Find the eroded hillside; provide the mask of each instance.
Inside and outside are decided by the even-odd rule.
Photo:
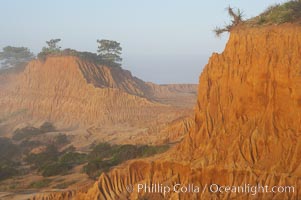
[[[33,118],[46,119],[53,121],[60,121],[68,124],[119,123],[133,121],[145,122],[154,117],[160,115],[158,111],[162,109],[170,110],[170,106],[163,105],[159,103],[151,101],[141,88],[147,86],[140,80],[131,76],[129,72],[125,71],[120,68],[113,68],[102,66],[97,66],[88,62],[82,61],[74,57],[50,57],[44,63],[38,60],[32,61],[26,68],[24,72],[20,74],[11,81],[9,85],[1,90],[1,112],[6,113],[11,113],[15,112],[19,109],[26,109],[28,116]]]
[[[296,199],[300,198],[300,164],[301,158],[300,139],[301,109],[300,105],[301,93],[301,67],[301,27],[297,25],[285,24],[277,26],[271,26],[256,28],[238,28],[231,31],[231,35],[223,54],[213,54],[200,77],[197,108],[195,115],[195,129],[192,129],[183,142],[170,151],[154,158],[132,161],[101,175],[98,181],[87,192],[59,193],[37,196],[36,199],[68,199],[71,195],[73,199],[136,199],[140,198],[153,199]],[[183,185],[192,184],[197,185],[202,188],[208,184],[237,186],[245,184],[255,185],[259,184],[273,186],[291,185],[295,187],[297,191],[289,193],[259,193],[255,195],[248,193],[210,193],[207,189],[198,193],[157,193],[137,192],[137,183],[160,183],[168,185],[179,183]],[[134,192],[130,193],[126,191],[129,185],[133,186]]]
[[[112,152],[116,157],[119,148],[128,148],[138,153],[133,158],[139,156],[143,157],[156,153],[162,146],[163,150],[182,140],[184,136],[193,125],[192,114],[196,92],[196,85],[158,85],[151,83],[146,83],[119,67],[110,67],[96,64],[87,60],[72,56],[50,56],[44,60],[33,60],[25,67],[1,71],[0,76],[0,143],[10,143],[8,153],[12,148],[18,151],[14,157],[9,156],[0,162],[0,167],[5,167],[6,172],[0,176],[0,190],[9,192],[4,194],[0,191],[0,198],[11,198],[20,190],[31,193],[28,189],[38,188],[47,190],[67,187],[76,188],[90,183],[97,170],[102,170],[102,166],[85,170],[88,165],[95,161],[88,156],[97,144],[112,144]],[[124,156],[120,156],[120,160],[109,163],[113,166],[123,162]],[[48,160],[42,161],[44,155],[49,156]],[[165,91],[163,100],[161,92]],[[65,161],[71,158],[76,161]],[[90,178],[86,174],[93,174]],[[61,167],[59,171],[54,170]]]

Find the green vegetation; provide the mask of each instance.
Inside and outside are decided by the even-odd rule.
[[[86,160],[86,154],[84,154],[76,152],[68,152],[64,153],[59,159],[60,163],[64,163],[69,165],[72,166],[73,166],[84,163]]]
[[[117,41],[105,40],[97,40],[97,43],[99,43],[98,50],[98,54],[90,52],[82,52],[72,49],[68,48],[63,50],[58,45],[58,43],[62,40],[58,39],[52,39],[48,41],[46,41],[46,42],[48,46],[47,47],[43,47],[42,51],[37,56],[41,61],[45,61],[48,56],[75,56],[87,61],[96,63],[97,64],[105,65],[113,67],[119,67],[122,60],[121,55],[122,48],[120,47],[120,43],[116,42]]]
[[[168,150],[169,148],[169,146],[168,145],[154,146],[150,146],[144,145],[140,147],[141,155],[140,153],[141,157],[149,157],[156,154],[162,153]]]
[[[25,161],[31,165],[33,169],[37,169],[42,175],[46,177],[61,174],[65,174],[71,169],[75,166],[86,162],[86,154],[82,154],[74,152],[74,148],[71,147],[60,153],[57,149],[57,145],[68,142],[66,135],[60,134],[55,137],[54,143],[58,142],[60,144],[48,144],[46,150],[40,153],[36,154],[27,154],[34,148],[45,144],[38,141],[31,141],[27,139],[22,141],[18,145],[13,143],[11,139],[5,138],[0,138],[0,181],[22,173],[27,172],[21,170],[21,160]],[[44,123],[39,129],[30,127],[31,128],[20,129],[15,139],[18,139],[34,135],[39,134],[44,131],[54,130],[54,127],[48,123]],[[17,159],[20,162],[16,162]]]
[[[48,177],[58,175],[62,175],[67,174],[67,173],[71,168],[72,170],[72,166],[67,164],[68,163],[55,162],[44,166],[42,169],[42,174],[44,177]]]
[[[144,157],[151,156],[155,154],[161,153],[167,150],[169,146],[150,146],[144,145],[140,146],[130,145],[111,145],[107,143],[100,143],[94,147],[91,153],[87,156],[88,164],[84,167],[84,171],[92,178],[98,177],[102,172],[106,172],[112,167],[117,165],[125,161],[132,159]]]
[[[49,56],[74,56],[79,58],[83,60],[88,60],[86,61],[92,62],[98,64],[104,64],[104,63],[100,56],[99,57],[96,53],[86,52],[82,52],[72,49],[68,48],[57,52],[42,52],[38,54],[38,58],[43,61],[45,61],[46,57]],[[111,66],[113,66],[112,64]]]
[[[43,145],[43,143],[39,141],[30,140],[28,139],[24,139],[26,140],[22,140],[19,144],[18,146],[21,150],[22,154],[27,154],[33,149],[42,145]]]
[[[27,139],[18,142],[18,145],[13,143],[10,139],[4,138],[0,138],[0,180],[3,180],[19,174],[20,174],[20,169],[23,174],[28,172],[22,170],[21,160],[31,165],[31,170],[37,170],[43,177],[48,177],[67,174],[76,166],[84,164],[83,172],[87,173],[89,177],[94,178],[100,175],[100,173],[108,171],[113,167],[125,161],[132,159],[145,157],[164,152],[169,148],[168,146],[126,145],[112,145],[108,143],[100,143],[92,147],[91,152],[87,154],[76,152],[73,146],[68,147],[63,151],[59,151],[58,149],[61,144],[68,142],[67,138],[64,134],[60,134],[55,137],[54,142],[46,144],[39,141],[31,141]],[[20,130],[20,135],[28,137],[27,130],[32,135],[38,134],[43,131],[47,131],[54,130],[54,127],[49,124],[45,124],[39,128],[32,129],[32,127]],[[47,145],[46,149],[39,153],[29,153],[34,148],[42,145]],[[44,182],[34,182],[32,187],[43,187]],[[21,162],[13,162],[18,159]]]
[[[14,167],[18,164],[13,163],[15,162],[9,161],[1,161],[0,164],[0,181],[3,180],[10,178],[18,174],[18,170]]]
[[[60,53],[61,52],[61,48],[62,47],[58,46],[58,43],[62,40],[60,39],[52,39],[48,41],[46,41],[47,46],[42,48],[42,50],[38,55],[37,57],[41,60],[45,61],[44,60],[47,58],[48,55],[55,55]]]
[[[88,52],[82,52],[72,49],[68,48],[70,49],[66,49],[61,52],[61,55],[66,55],[75,56],[82,59],[83,60],[85,60],[99,64],[102,64],[102,60],[96,53]]]
[[[39,135],[45,133],[53,131],[55,131],[55,127],[49,122],[46,122],[39,127],[41,128],[37,128],[30,126],[29,126],[19,129],[19,128],[14,131],[14,134],[12,138],[14,140],[19,141],[23,139],[27,139],[31,137]]]
[[[13,144],[11,140],[7,138],[0,137],[0,162],[7,159],[12,159],[19,155],[20,151],[18,146],[14,144]]]
[[[230,24],[223,27],[217,27],[213,30],[216,35],[216,36],[220,36],[222,33],[226,32],[230,32],[233,28],[239,26],[237,25],[258,26],[275,24],[277,25],[289,22],[289,23],[293,23],[297,22],[301,23],[301,0],[290,0],[290,1],[280,4],[278,4],[271,6],[258,16],[247,20],[243,20],[243,13],[238,9],[235,11],[233,8],[229,7],[227,9],[229,15],[232,19]]]
[[[38,169],[38,170],[43,176],[47,177],[51,176],[67,174],[69,170],[70,170],[75,166],[84,163],[86,160],[86,155],[75,152],[70,152],[66,151],[62,152],[59,152],[54,145],[49,145],[45,151],[38,154],[31,154],[27,156],[26,161],[33,166],[34,169]]]
[[[57,147],[58,146],[64,145],[69,143],[68,137],[64,134],[60,133],[54,138],[54,143]]]
[[[4,47],[2,52],[0,52],[0,65],[3,68],[17,67],[28,62],[34,58],[34,54],[27,48],[23,47],[17,47],[7,46],[5,47]]]
[[[25,127],[20,129],[19,128],[14,131],[14,135],[13,135],[12,139],[17,141],[27,138],[41,134],[42,134],[42,131],[39,129],[34,127],[28,126],[29,127]]]
[[[35,189],[43,188],[49,186],[49,185],[51,182],[51,180],[49,179],[43,179],[43,180],[32,182],[29,187],[32,188],[37,188]]]
[[[119,43],[115,41],[109,40],[97,40],[98,45],[99,43],[98,49],[97,51],[104,62],[110,65],[113,64],[118,64],[122,61],[121,54],[122,49]]]
[[[249,23],[258,25],[273,24],[280,24],[288,22],[294,22],[301,18],[301,0],[292,0],[294,1],[289,1],[285,3],[281,4],[277,4],[269,7],[268,9],[258,16],[254,18],[249,20]]]
[[[46,167],[49,165],[50,165],[57,161],[59,154],[58,150],[56,148],[54,145],[49,145],[45,151],[38,154],[29,154],[26,158],[25,160],[29,163],[33,165],[33,168],[37,168],[40,172],[41,171]]]
[[[15,162],[14,161],[15,158],[19,156],[20,152],[20,150],[17,146],[12,143],[10,139],[6,138],[0,138],[0,181],[5,179],[9,178],[18,174],[17,168],[15,167],[19,166],[19,163]]]
[[[98,46],[98,51],[97,49],[98,54],[90,52],[82,52],[69,48],[62,50],[58,43],[62,40],[58,38],[56,39],[51,39],[48,41],[46,41],[47,46],[43,47],[41,52],[37,56],[40,61],[45,61],[48,56],[75,56],[85,60],[99,64],[105,65],[113,67],[119,67],[122,60],[121,55],[122,48],[118,42],[111,40],[97,40]],[[22,64],[25,64],[31,60],[35,57],[33,53],[31,53],[29,49],[24,47],[16,47],[8,46],[4,47],[2,52],[0,52],[0,67],[4,68],[8,68],[14,66],[18,66]]]
[[[40,127],[40,129],[43,133],[55,131],[56,130],[52,123],[48,122],[44,122]]]
[[[47,47],[43,47],[42,50],[42,52],[47,53],[53,53],[60,52],[61,47],[57,45],[59,44],[58,43],[62,40],[60,39],[52,39],[48,41],[46,41],[47,46],[48,45]]]

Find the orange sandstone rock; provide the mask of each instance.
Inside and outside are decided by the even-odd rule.
[[[200,77],[197,106],[194,125],[190,132],[180,144],[169,152],[153,158],[128,162],[102,175],[92,188],[85,192],[75,192],[72,199],[138,199],[138,197],[146,197],[150,199],[287,199],[299,199],[301,186],[300,180],[301,170],[301,142],[300,138],[301,126],[301,26],[285,24],[278,26],[270,26],[258,28],[249,28],[241,27],[232,31],[226,47],[222,54],[213,54]],[[254,196],[250,193],[211,193],[207,190],[202,193],[170,193],[164,196],[159,194],[131,193],[127,192],[127,185],[135,186],[140,183],[155,183],[172,184],[177,182],[183,184],[194,184],[203,187],[207,184],[231,185],[258,184],[273,186],[290,185],[296,187],[296,191],[292,193],[261,193]],[[63,193],[57,197],[41,196],[40,199],[65,199]]]

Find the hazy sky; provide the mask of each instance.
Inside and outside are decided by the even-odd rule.
[[[0,0],[0,48],[8,45],[29,47],[34,53],[38,53],[45,44],[46,40],[53,38],[62,38],[60,45],[64,48],[73,48],[79,50],[96,52],[97,47],[96,39],[109,39],[119,41],[123,48],[123,68],[128,69],[136,76],[144,80],[159,83],[198,83],[198,77],[212,52],[222,52],[228,36],[226,35],[219,39],[215,37],[212,31],[216,25],[223,25],[229,21],[225,8],[230,5],[242,9],[247,18],[254,16],[261,12],[269,5],[282,2],[275,0],[230,0],[210,0],[206,1],[196,0],[50,0]]]

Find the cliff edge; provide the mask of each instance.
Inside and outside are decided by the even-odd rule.
[[[109,67],[95,64],[91,62],[72,56],[50,56],[45,61],[33,60],[27,65],[23,71],[16,73],[8,73],[0,75],[1,86],[0,87],[0,113],[4,116],[11,115],[11,113],[20,113],[21,117],[31,120],[45,120],[67,125],[81,125],[86,126],[108,124],[120,124],[124,123],[133,124],[148,124],[150,120],[158,117],[164,122],[170,121],[162,112],[169,113],[173,113],[171,119],[175,119],[180,116],[182,116],[181,112],[186,109],[174,109],[171,105],[163,104],[153,98],[154,92],[149,85],[136,77],[132,76],[130,72],[119,67]]]
[[[301,125],[301,67],[301,27],[297,25],[285,24],[277,26],[269,26],[257,28],[243,28],[233,30],[223,53],[219,54],[214,53],[200,76],[197,108],[195,114],[195,128],[190,131],[183,142],[167,153],[154,158],[132,161],[103,174],[91,189],[86,192],[78,192],[73,195],[73,199],[136,199],[144,197],[150,199],[292,199],[297,199],[301,197],[298,191],[301,187],[300,179],[301,147],[300,133]],[[132,185],[135,189],[138,183],[193,184],[203,187],[207,184],[212,184],[236,186],[246,184],[255,185],[259,184],[273,186],[291,185],[295,187],[296,191],[289,193],[259,193],[255,195],[248,193],[212,193],[207,190],[197,193],[169,193],[165,195],[158,193],[140,193],[136,191],[129,193],[126,186]],[[61,197],[51,199],[69,199],[56,194]],[[46,196],[38,196],[42,199]]]

